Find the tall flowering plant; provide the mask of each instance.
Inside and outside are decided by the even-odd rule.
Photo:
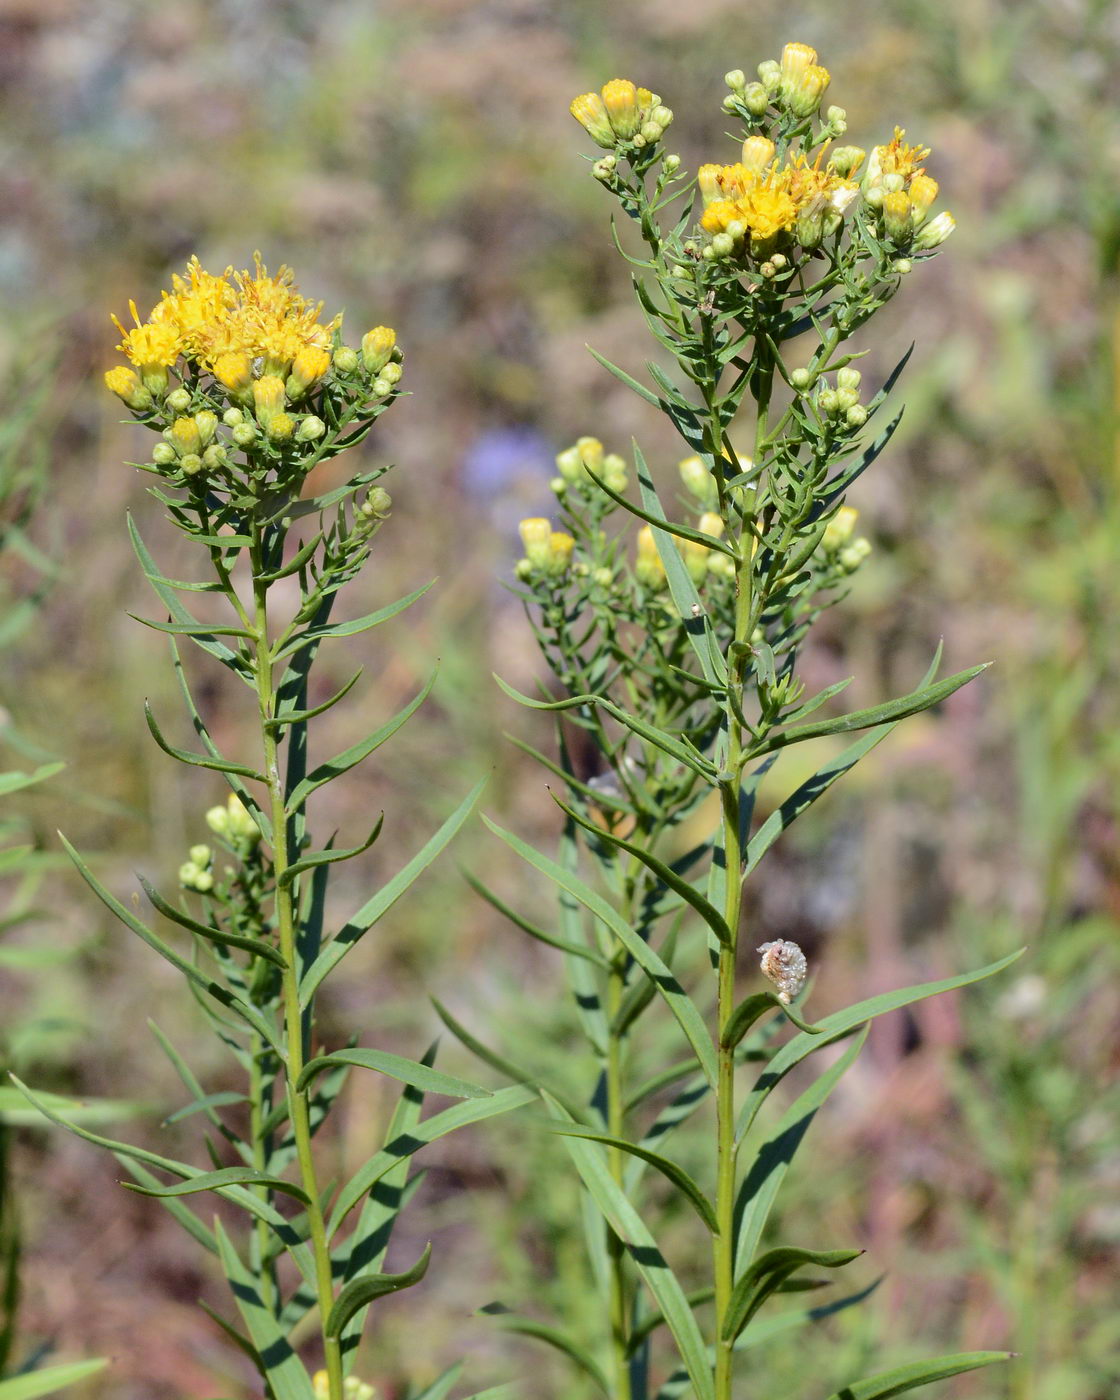
[[[225,1270],[239,1318],[214,1317],[256,1368],[272,1400],[369,1400],[373,1389],[351,1373],[364,1321],[377,1298],[419,1283],[428,1267],[429,1249],[402,1272],[385,1272],[384,1261],[395,1219],[410,1194],[409,1159],[425,1142],[526,1101],[520,1086],[494,1094],[433,1069],[434,1047],[417,1061],[356,1044],[331,1049],[317,1042],[316,1001],[324,982],[451,840],[478,797],[470,792],[424,847],[341,924],[331,927],[327,910],[328,879],[335,864],[361,856],[380,837],[384,815],[351,847],[316,839],[308,816],[317,792],[353,769],[394,735],[423,703],[431,681],[396,715],[342,752],[311,764],[308,727],[350,693],[360,669],[333,695],[314,685],[313,664],[324,642],[356,639],[418,601],[425,587],[360,618],[331,621],[336,598],[367,560],[391,510],[382,466],[350,469],[337,486],[315,488],[312,470],[356,447],[398,396],[402,356],[393,330],[377,326],[353,348],[296,287],[288,270],[271,275],[258,259],[250,270],[212,275],[193,260],[146,319],[120,331],[126,363],[106,373],[106,384],[156,437],[149,461],[134,464],[154,478],[150,490],[209,567],[198,581],[167,578],[130,521],[131,543],[164,613],[146,623],[170,640],[172,664],[197,744],[174,745],[150,708],[144,712],[155,743],[178,761],[222,776],[229,795],[205,814],[208,829],[180,865],[178,893],[163,893],[142,879],[151,913],[121,901],[66,844],[84,881],[122,922],[177,969],[242,1076],[238,1090],[209,1093],[163,1031],[154,1032],[190,1096],[173,1119],[194,1116],[205,1123],[205,1166],[176,1160],[66,1124],[73,1132],[114,1152],[133,1176],[132,1188],[159,1199]],[[381,1148],[339,1187],[325,1177],[314,1140],[352,1069],[372,1070],[403,1085]],[[178,650],[185,639],[243,685],[258,734],[257,752],[231,758],[218,750]],[[190,1202],[205,1191],[240,1209],[245,1228],[206,1222]],[[426,1094],[460,1101],[420,1121]],[[190,611],[182,595],[209,603],[205,620]],[[29,1094],[47,1116],[63,1122],[45,1102]],[[214,621],[214,599],[225,605],[225,618]]]
[[[558,457],[559,529],[544,518],[522,522],[525,556],[516,570],[539,646],[560,691],[558,698],[514,697],[557,715],[558,758],[536,755],[555,780],[563,830],[557,855],[542,853],[501,827],[496,833],[560,891],[557,928],[514,914],[520,928],[563,951],[595,1074],[582,1100],[562,1091],[546,1059],[513,1065],[446,1018],[489,1061],[535,1084],[587,1192],[589,1272],[601,1294],[602,1331],[592,1335],[509,1315],[506,1323],[557,1345],[611,1400],[731,1400],[751,1373],[751,1347],[866,1296],[862,1287],[828,1305],[774,1311],[780,1296],[815,1288],[862,1253],[843,1242],[773,1241],[767,1225],[778,1189],[813,1116],[857,1054],[873,1017],[995,973],[1009,961],[833,1009],[806,1011],[807,961],[797,943],[781,938],[760,946],[762,984],[747,960],[746,889],[779,837],[905,718],[939,703],[983,668],[936,680],[939,657],[909,695],[837,714],[844,681],[807,694],[799,662],[815,622],[844,595],[869,551],[845,494],[886,448],[900,418],[880,421],[901,364],[870,392],[856,364],[866,350],[853,338],[952,233],[951,215],[932,212],[939,188],[924,166],[930,152],[900,132],[868,151],[837,143],[847,126],[841,107],[820,108],[831,77],[809,46],[792,42],[751,81],[732,71],[722,109],[743,127],[733,161],[703,165],[692,179],[662,144],[673,115],[656,94],[621,79],[576,99],[571,112],[603,151],[591,170],[635,227],[645,251],[624,253],[649,330],[675,370],[653,361],[647,383],[596,355],[602,366],[668,419],[683,442],[681,509],[669,509],[637,445],[631,467],[591,437]],[[1004,1358],[985,1351],[907,1365],[841,1386],[831,1400],[875,1400]],[[760,780],[796,745],[852,735],[761,822],[754,815]],[[675,1269],[656,1242],[665,1190],[705,1247]],[[789,1071],[828,1046],[824,1068],[772,1127],[758,1113]],[[699,1176],[668,1154],[675,1130],[702,1110],[711,1127]],[[625,525],[638,520],[633,554]]]

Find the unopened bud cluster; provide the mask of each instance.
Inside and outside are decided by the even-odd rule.
[[[658,143],[673,120],[673,112],[663,105],[658,95],[625,79],[613,79],[604,85],[599,93],[591,92],[576,97],[570,105],[570,112],[599,146],[612,152],[620,148],[638,150]]]
[[[198,480],[210,490],[245,479],[295,485],[319,461],[333,454],[339,431],[376,418],[398,393],[402,356],[393,330],[380,326],[366,333],[357,351],[341,342],[341,315],[324,324],[321,320],[322,305],[302,297],[286,267],[271,277],[258,258],[252,270],[211,275],[193,258],[143,323],[132,302],[133,329],[116,322],[128,362],[105,373],[105,384],[139,420],[160,434],[147,468],[180,486]]]
[[[374,1400],[376,1392],[375,1387],[351,1376],[345,1379],[343,1389],[344,1400]],[[312,1385],[315,1400],[329,1400],[329,1378],[326,1370],[320,1370],[313,1376]]]

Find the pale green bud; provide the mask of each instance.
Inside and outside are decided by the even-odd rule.
[[[839,389],[858,390],[861,384],[862,378],[861,372],[850,366],[846,366],[837,371],[837,385]]]
[[[188,853],[190,861],[204,870],[210,866],[212,859],[212,851],[209,846],[201,843],[191,847]]]
[[[781,78],[781,66],[776,60],[765,60],[758,65],[757,70],[759,80],[769,95],[777,91]]]
[[[771,280],[777,275],[777,269],[771,261],[767,260],[762,263],[759,268],[759,272],[762,277],[767,280]]]
[[[194,421],[198,429],[200,442],[203,447],[208,446],[213,440],[218,424],[217,415],[209,410],[202,410],[194,415]]]
[[[842,177],[848,177],[859,167],[865,158],[866,154],[865,150],[856,146],[842,146],[832,151],[827,163],[829,167],[835,170]]]
[[[225,447],[217,442],[209,446],[203,454],[203,465],[212,470],[219,469],[227,465],[228,457]]]
[[[517,563],[514,569],[515,577],[522,582],[528,582],[533,576],[534,572],[534,566],[528,558],[522,558]]]
[[[839,562],[842,568],[848,573],[854,573],[871,553],[871,543],[865,538],[861,537],[852,541],[852,543],[840,551]]]
[[[378,518],[384,518],[388,516],[392,505],[392,499],[389,492],[382,487],[376,486],[371,488],[361,509],[363,513],[369,517]]]
[[[231,434],[232,439],[237,446],[247,448],[256,441],[257,433],[255,426],[248,422],[242,422],[234,427]]]
[[[654,107],[650,114],[650,120],[664,130],[671,125],[674,119],[674,112],[662,103]]]
[[[399,382],[403,373],[402,366],[394,361],[384,366],[378,377],[383,380],[387,381],[391,384],[395,384]]]
[[[856,404],[848,409],[845,415],[845,420],[848,426],[854,429],[860,428],[864,426],[868,417],[868,412],[866,408],[860,404]]]
[[[152,461],[160,466],[168,466],[177,462],[178,457],[173,447],[168,442],[159,442],[152,448]]]
[[[178,414],[183,414],[190,408],[192,400],[191,395],[186,389],[179,387],[167,395],[166,402],[168,409]]]
[[[715,234],[710,245],[713,258],[723,258],[730,257],[734,251],[734,240],[732,236],[726,233]]]
[[[746,86],[742,94],[742,100],[749,113],[756,118],[765,115],[770,101],[769,93],[762,83],[752,82]]]
[[[831,130],[837,135],[843,135],[847,129],[847,114],[845,109],[836,105],[830,105],[826,112],[826,121]]]
[[[742,69],[735,69],[727,72],[724,76],[724,82],[726,86],[736,92],[742,91],[746,84],[746,76]]]
[[[593,584],[602,589],[608,590],[612,587],[614,580],[612,571],[608,567],[602,566],[593,570],[590,576]]]
[[[322,420],[316,416],[310,415],[302,419],[296,434],[297,442],[308,443],[316,441],[324,435],[326,427]]]
[[[915,238],[913,246],[916,251],[929,251],[941,245],[952,234],[957,224],[951,213],[944,211],[920,229]]]
[[[911,260],[907,258],[898,258],[893,260],[892,265],[893,270],[901,276],[906,275],[912,271],[913,264]]]
[[[556,476],[551,479],[549,483],[550,490],[559,498],[563,498],[566,494],[568,490],[568,482],[561,476]]]
[[[372,393],[377,397],[386,397],[391,394],[393,386],[387,379],[382,378],[378,378],[373,381],[371,388]]]
[[[335,349],[332,356],[332,364],[337,371],[343,374],[350,374],[357,370],[359,362],[359,357],[356,351],[348,346],[343,345]]]
[[[234,428],[243,422],[244,417],[242,410],[236,407],[230,407],[223,413],[222,420],[227,427]]]
[[[664,157],[663,162],[663,169],[667,175],[674,175],[681,165],[681,157],[676,154],[669,154]]]
[[[592,163],[591,172],[594,178],[604,183],[610,183],[614,178],[617,162],[613,157],[605,157]]]
[[[790,382],[792,387],[799,391],[803,391],[810,387],[813,381],[812,376],[809,370],[805,368],[797,368],[792,371],[790,375]]]
[[[180,460],[180,465],[183,472],[189,476],[195,475],[203,469],[203,461],[201,456],[195,453],[187,453]]]
[[[663,133],[663,129],[660,124],[652,121],[647,121],[641,129],[641,138],[648,144],[652,145],[661,139]]]
[[[738,103],[738,99],[735,94],[730,93],[723,98],[721,105],[722,110],[726,113],[730,114],[736,111]]]
[[[856,390],[848,388],[840,388],[835,392],[836,406],[835,411],[845,413],[858,403],[859,396]]]
[[[838,401],[837,392],[832,389],[825,389],[819,394],[818,403],[821,411],[830,416],[834,414],[838,411]]]

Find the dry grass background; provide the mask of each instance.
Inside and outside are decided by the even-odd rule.
[[[192,251],[208,266],[285,261],[351,328],[392,323],[408,350],[405,400],[363,452],[393,462],[394,517],[350,603],[356,614],[439,575],[418,614],[360,649],[370,685],[319,741],[325,750],[403,704],[440,656],[441,678],[422,716],[320,816],[348,831],[385,805],[393,835],[337,882],[340,909],[420,843],[480,770],[495,768],[486,805],[512,827],[545,839],[553,817],[539,778],[500,737],[503,726],[540,743],[547,732],[497,696],[490,670],[526,684],[533,664],[523,620],[495,582],[515,558],[514,522],[545,503],[549,455],[585,431],[623,448],[633,433],[663,469],[682,454],[643,405],[596,368],[584,343],[633,368],[646,356],[643,332],[607,229],[608,201],[586,172],[568,98],[619,73],[648,82],[677,112],[671,143],[691,163],[721,150],[721,75],[801,38],[819,47],[855,141],[869,146],[899,124],[927,143],[959,233],[876,324],[871,375],[916,341],[897,444],[856,494],[877,553],[805,663],[824,679],[854,671],[856,704],[909,688],[942,635],[950,668],[993,657],[998,664],[937,714],[908,724],[781,851],[751,910],[760,935],[799,938],[815,958],[822,1007],[1031,945],[1020,975],[882,1024],[827,1115],[789,1199],[836,1238],[858,1237],[887,1279],[858,1317],[847,1313],[807,1346],[774,1351],[751,1396],[812,1396],[860,1365],[935,1348],[1014,1345],[1024,1360],[942,1392],[1014,1400],[1107,1400],[1120,1380],[1110,1295],[1120,1258],[1116,1099],[1120,861],[1117,855],[1117,379],[1118,125],[1111,84],[1120,54],[1120,14],[1099,3],[761,4],[416,0],[407,6],[301,0],[185,0],[173,6],[110,0],[0,0],[0,381],[9,416],[22,410],[21,364],[58,356],[34,435],[50,446],[45,495],[31,534],[59,571],[35,623],[1,653],[11,768],[30,744],[66,760],[67,771],[18,806],[45,850],[61,824],[118,891],[139,871],[168,882],[218,790],[156,752],[142,723],[141,696],[176,714],[161,640],[126,617],[151,608],[123,531],[128,508],[173,576],[193,568],[122,461],[147,447],[99,385],[114,339],[107,313],[150,303]],[[90,1400],[166,1400],[250,1393],[196,1301],[221,1290],[160,1208],[117,1188],[115,1163],[80,1142],[36,1131],[22,1133],[15,1162],[28,1251],[24,1329],[67,1355],[111,1354],[114,1367],[78,1393]],[[400,1257],[432,1234],[441,1262],[423,1289],[384,1302],[364,1370],[392,1400],[466,1352],[479,1386],[522,1375],[524,1395],[577,1397],[563,1369],[469,1315],[489,1298],[579,1301],[576,1244],[563,1222],[574,1196],[541,1133],[500,1121],[429,1151],[430,1175],[405,1227]],[[7,977],[0,1000],[8,1059],[39,1084],[146,1105],[127,1130],[151,1143],[179,1097],[143,1026],[150,1014],[226,1087],[170,972],[114,927],[61,868],[43,887],[50,918],[30,934],[74,951],[46,974]],[[489,918],[446,858],[361,951],[325,1006],[326,1023],[415,1055],[436,1028],[424,998],[435,992],[475,1025],[535,1024],[564,1054],[569,1028],[556,962]],[[348,1093],[332,1150],[340,1167],[357,1162],[384,1106],[368,1082]],[[522,899],[540,898],[476,829],[456,852]],[[246,745],[240,698],[216,681],[203,694],[227,752]],[[23,559],[0,562],[0,601],[11,607],[38,579]],[[324,690],[353,659],[325,662]],[[171,1134],[189,1152],[190,1122]]]

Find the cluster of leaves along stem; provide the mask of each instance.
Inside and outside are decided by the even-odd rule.
[[[371,631],[417,601],[425,587],[356,620],[331,621],[337,594],[364,564],[388,508],[388,494],[368,489],[388,468],[359,472],[317,497],[300,495],[310,468],[364,436],[387,403],[372,406],[341,377],[322,389],[317,402],[331,429],[322,441],[273,447],[262,438],[231,466],[192,476],[165,472],[151,491],[209,560],[210,577],[194,582],[165,576],[131,520],[128,527],[136,556],[160,603],[161,617],[140,620],[168,636],[173,666],[194,738],[187,747],[172,742],[150,707],[146,719],[156,743],[175,760],[222,775],[241,823],[214,826],[215,864],[207,884],[166,895],[142,880],[152,911],[115,897],[70,845],[65,847],[85,882],[116,917],[180,972],[207,1023],[241,1071],[240,1089],[210,1093],[159,1026],[151,1028],[189,1097],[167,1120],[201,1122],[203,1162],[182,1161],[97,1134],[46,1096],[23,1090],[46,1117],[116,1155],[137,1191],[156,1198],[223,1268],[237,1313],[213,1318],[254,1365],[271,1400],[320,1400],[308,1364],[325,1370],[329,1400],[343,1400],[368,1309],[379,1297],[419,1283],[429,1265],[429,1249],[399,1273],[384,1270],[393,1223],[420,1180],[409,1176],[412,1155],[425,1144],[459,1127],[517,1107],[531,1096],[519,1086],[494,1093],[433,1069],[434,1045],[418,1061],[352,1043],[329,1051],[316,1043],[316,997],[325,980],[449,843],[475,805],[481,785],[466,795],[422,849],[338,927],[327,925],[327,887],[332,865],[368,850],[382,831],[382,817],[351,847],[315,839],[307,806],[319,789],[345,775],[394,735],[422,703],[432,683],[370,735],[316,766],[309,765],[308,726],[347,695],[358,674],[326,701],[312,704],[312,667],[321,645]],[[322,1179],[313,1141],[353,1068],[371,1070],[401,1083],[401,1092],[379,1151],[342,1185]],[[243,683],[258,726],[260,751],[243,758],[222,754],[196,701],[179,649],[184,639]],[[193,1207],[202,1192],[238,1208],[245,1224],[237,1231]],[[195,616],[183,595],[223,599],[228,616],[219,622]],[[195,375],[187,390],[222,410],[219,392]],[[426,1095],[455,1101],[421,1119]]]
[[[847,586],[825,536],[851,485],[880,455],[900,420],[877,421],[901,364],[870,399],[859,424],[821,412],[818,383],[857,357],[849,339],[899,288],[896,256],[863,206],[813,251],[790,246],[781,268],[704,257],[695,189],[655,147],[620,145],[606,182],[646,243],[645,256],[625,255],[649,329],[678,372],[648,363],[649,384],[596,355],[604,367],[666,416],[709,475],[720,528],[705,533],[667,508],[636,445],[637,501],[612,488],[589,466],[583,481],[561,487],[566,550],[549,569],[525,561],[518,574],[535,635],[557,686],[542,699],[506,692],[556,716],[557,758],[535,755],[552,776],[562,825],[558,852],[546,855],[492,822],[493,831],[559,891],[556,924],[524,917],[475,876],[471,884],[524,932],[561,950],[596,1074],[579,1102],[556,1087],[545,1052],[521,1046],[515,1065],[444,1011],[445,1022],[479,1057],[538,1092],[586,1190],[588,1271],[601,1295],[598,1334],[496,1308],[504,1324],[547,1342],[568,1356],[594,1391],[615,1400],[726,1400],[744,1393],[746,1351],[867,1297],[866,1283],[827,1304],[774,1309],[781,1296],[816,1288],[862,1253],[848,1241],[772,1241],[766,1227],[776,1194],[813,1117],[858,1052],[870,1021],[891,1010],[996,973],[1016,955],[963,975],[874,997],[809,1023],[800,1004],[742,984],[752,975],[743,916],[743,887],[780,835],[905,718],[941,702],[983,668],[936,679],[939,657],[909,695],[838,715],[839,684],[807,697],[798,678],[798,657],[813,623]],[[760,823],[753,814],[759,782],[785,749],[818,737],[853,736]],[[1005,1357],[984,1351],[912,1365],[842,1384],[833,1399],[886,1397]],[[690,1218],[711,1267],[697,1278],[678,1273],[656,1243],[667,1194]],[[773,105],[744,132],[773,139],[779,160],[819,152],[828,132]],[[769,1094],[798,1063],[841,1040],[849,1045],[766,1131],[756,1121]],[[695,1177],[668,1154],[674,1132],[701,1109],[711,1115],[705,1174]],[[652,529],[662,568],[630,567],[616,510]],[[712,834],[695,846],[679,839],[681,823],[708,799]],[[722,567],[699,578],[688,557],[697,548],[722,556]]]

